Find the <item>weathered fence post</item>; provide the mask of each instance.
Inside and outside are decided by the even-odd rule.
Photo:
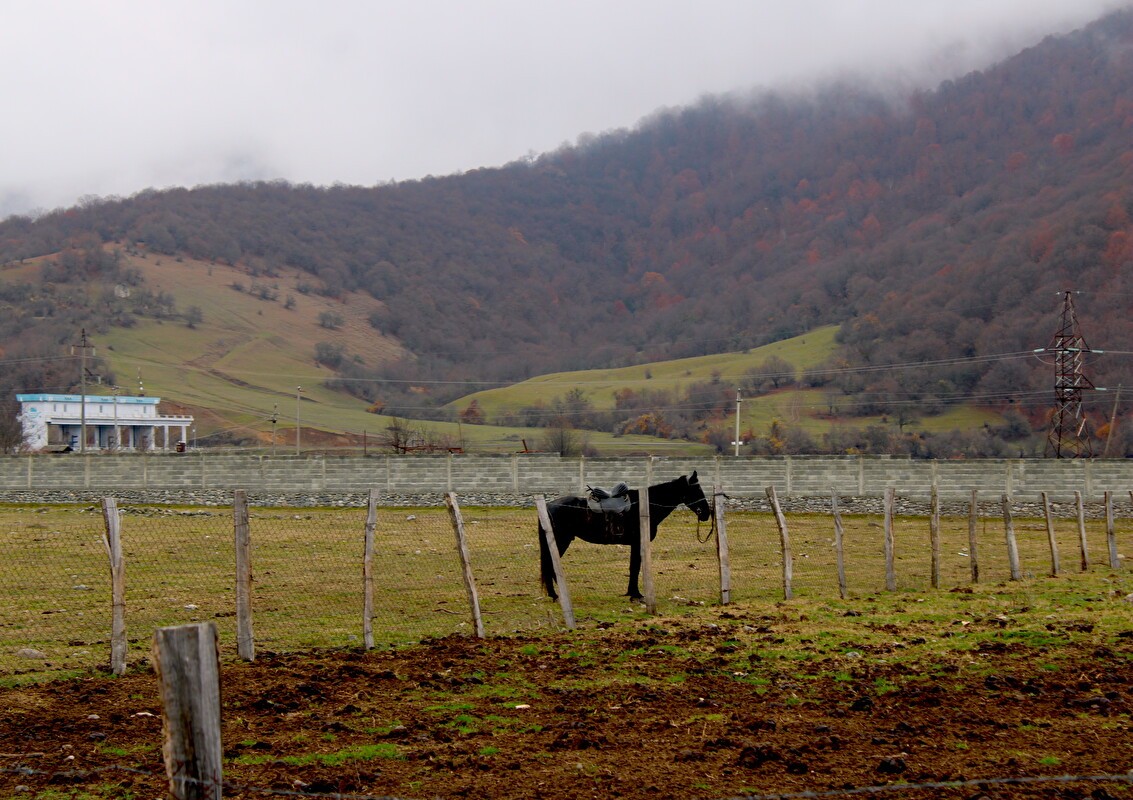
[[[720,578],[720,604],[725,605],[730,603],[730,589],[731,579],[730,562],[727,542],[724,494],[721,487],[715,486],[713,496],[714,506],[713,510],[717,533],[716,551]]]
[[[844,544],[843,540],[844,534],[843,524],[838,503],[838,494],[832,490],[832,510],[835,533],[835,549],[837,574],[840,598],[844,600],[848,595],[844,561]]]
[[[1120,562],[1116,538],[1114,519],[1114,514],[1112,492],[1107,490],[1105,493],[1105,506],[1107,538],[1110,568],[1116,570],[1120,568]]]
[[[895,490],[891,487],[886,487],[884,494],[884,553],[886,565],[886,590],[895,592],[897,588],[894,560],[894,541],[893,520],[895,501]]]
[[[647,612],[651,614],[656,614],[656,600],[652,566],[651,527],[651,519],[649,493],[648,487],[644,486],[639,492],[640,561],[641,585]]]
[[[572,631],[575,627],[575,621],[571,599],[551,521],[547,509],[545,497],[539,496],[535,501],[539,522],[543,532],[544,540],[550,556],[557,586],[560,606],[563,614],[566,627]]]
[[[793,559],[788,528],[786,521],[781,509],[774,486],[766,487],[766,493],[773,510],[780,534],[783,563],[783,591],[785,600],[793,599]]]
[[[1011,510],[1011,500],[1009,495],[1003,493],[1001,501],[1003,514],[1011,580],[1018,581],[1022,579],[1018,550]]]
[[[363,640],[365,649],[372,649],[374,645],[373,632],[373,571],[374,543],[377,515],[377,491],[372,487],[368,493],[367,514],[364,532],[363,585]]]
[[[930,535],[931,557],[931,585],[933,589],[939,589],[941,580],[941,545],[940,522],[940,508],[938,488],[935,483],[931,486],[930,505]]]
[[[1089,552],[1086,527],[1084,504],[1081,491],[1075,491],[1076,506],[1078,526],[1080,550],[1080,570],[1085,573],[1089,568]]]
[[[1042,491],[1041,495],[1044,511],[1048,540],[1051,556],[1051,577],[1057,577],[1060,573],[1060,561],[1057,540],[1055,534],[1052,512],[1047,491]]]
[[[245,490],[234,490],[234,522],[236,577],[237,652],[239,657],[249,661],[254,660],[254,642],[251,603],[251,588],[252,578],[250,530],[247,503],[247,495]]]
[[[446,501],[452,522],[456,539],[457,549],[461,561],[463,578],[469,600],[476,636],[485,639],[485,635],[477,591],[471,567],[469,551],[462,517],[455,493],[449,491],[446,495]]]
[[[169,797],[175,800],[220,800],[222,784],[222,752],[220,732],[219,659],[216,623],[209,622],[157,629],[154,635],[152,653],[163,709],[163,756],[169,783]]]
[[[971,492],[968,531],[971,578],[972,583],[979,583],[979,573],[977,532],[978,522],[978,489],[972,488]]]
[[[112,614],[111,639],[111,671],[117,675],[123,675],[126,670],[127,645],[125,615],[125,568],[120,535],[120,520],[115,497],[104,497],[102,503],[105,528],[104,543],[109,557],[111,578]]]

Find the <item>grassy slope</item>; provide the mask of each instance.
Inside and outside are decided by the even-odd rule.
[[[775,355],[802,369],[816,366],[829,356],[834,346],[835,326],[827,326],[805,335],[744,352],[721,354],[645,364],[625,368],[554,373],[533,378],[511,386],[474,393],[453,403],[452,407],[463,408],[474,399],[489,417],[507,411],[517,411],[528,406],[550,403],[575,388],[581,388],[597,409],[614,408],[616,392],[621,389],[652,390],[680,393],[691,383],[711,380],[718,376],[725,384],[736,385],[745,373]]]
[[[737,386],[747,373],[773,356],[783,359],[800,371],[821,365],[834,351],[837,326],[826,326],[797,337],[777,342],[752,350],[639,365],[627,368],[559,373],[539,376],[511,386],[477,392],[453,402],[449,408],[464,409],[475,399],[488,419],[531,406],[548,405],[574,388],[581,388],[596,409],[612,409],[615,405],[615,393],[621,389],[667,391],[678,397],[691,383],[717,380],[728,386]],[[799,427],[816,436],[829,431],[834,426],[861,427],[896,423],[878,416],[850,417],[828,415],[830,402],[825,391],[817,389],[790,389],[776,391],[762,396],[745,398],[741,406],[741,428],[765,434],[773,420]],[[999,420],[999,415],[987,409],[960,407],[936,417],[917,419],[909,429],[935,431],[976,427]]]
[[[313,360],[315,344],[324,341],[342,345],[349,356],[371,364],[398,354],[398,345],[370,328],[367,318],[380,302],[358,293],[341,302],[298,291],[299,273],[252,280],[243,269],[150,255],[131,258],[131,264],[142,272],[148,289],[173,294],[179,313],[198,305],[204,320],[192,330],[179,320],[145,320],[132,329],[114,328],[96,338],[99,354],[107,359],[124,391],[136,392],[139,374],[147,394],[159,396],[198,418],[198,437],[229,429],[270,443],[272,413],[277,414],[278,447],[294,446],[296,416],[302,422],[304,449],[324,445],[329,438],[312,430],[377,438],[390,422],[388,418],[367,413],[363,402],[319,385],[333,374]],[[690,383],[718,380],[732,387],[748,372],[774,355],[802,370],[821,364],[834,350],[836,327],[830,326],[756,349],[617,369],[548,374],[506,387],[473,393],[450,404],[451,409],[462,409],[475,399],[490,421],[502,413],[551,402],[579,387],[596,408],[613,408],[615,393],[622,388],[668,391],[677,397]],[[817,436],[839,425],[895,424],[876,417],[830,418],[824,415],[830,400],[822,390],[785,390],[743,400],[742,429],[764,434],[773,420],[800,427]],[[411,422],[472,451],[509,452],[543,445],[541,429]],[[602,454],[653,453],[709,453],[707,445],[585,431],[581,437]],[[993,412],[962,407],[940,417],[915,421],[914,430],[973,428],[998,418]],[[341,327],[330,331],[319,324],[320,314],[329,311],[344,318]],[[276,300],[264,300],[251,291],[254,282],[276,288]],[[289,294],[295,300],[293,309],[283,307]],[[302,401],[297,403],[297,386],[303,386]]]
[[[382,338],[366,321],[378,302],[362,294],[351,294],[345,303],[297,291],[298,273],[255,280],[265,285],[279,287],[276,301],[263,300],[250,291],[253,280],[245,271],[231,267],[150,255],[130,258],[131,264],[142,272],[147,289],[172,293],[180,314],[193,305],[202,308],[203,321],[191,330],[182,320],[144,321],[130,329],[114,328],[97,337],[98,354],[108,361],[123,392],[136,392],[139,373],[147,394],[163,398],[197,417],[198,437],[228,429],[270,443],[272,413],[278,414],[277,441],[281,449],[294,445],[297,414],[303,427],[301,442],[305,450],[327,440],[310,429],[373,439],[389,426],[389,417],[367,413],[362,401],[319,385],[333,374],[314,360],[315,343],[326,341],[344,346],[349,356],[374,364],[399,352],[395,342]],[[415,427],[423,426],[471,451],[513,451],[540,446],[542,430],[433,423],[410,423]],[[616,438],[594,432],[585,438],[605,454],[669,450],[682,445],[642,436]],[[344,318],[343,326],[333,331],[319,326],[319,315],[328,310]],[[294,297],[294,309],[283,308],[287,295]],[[297,401],[297,386],[303,386],[301,403]],[[244,285],[245,291],[232,289],[234,282]],[[708,450],[693,446],[694,453]]]
[[[317,384],[332,374],[314,362],[314,344],[320,341],[339,342],[365,359],[378,359],[395,353],[395,347],[374,334],[370,347],[358,333],[369,309],[360,305],[348,306],[294,291],[295,278],[264,279],[264,284],[279,285],[280,295],[274,303],[231,287],[238,282],[249,288],[252,282],[244,272],[221,266],[154,258],[134,260],[151,290],[168,292],[175,297],[178,311],[199,305],[205,319],[193,330],[180,321],[145,321],[131,329],[114,328],[102,337],[104,352],[122,385],[134,391],[139,371],[147,392],[185,406],[201,418],[202,432],[223,427],[246,428],[263,433],[271,431],[268,419],[278,404],[281,430],[295,424],[297,386],[303,385],[302,423],[332,430],[377,428],[360,401],[326,391]],[[334,311],[347,320],[339,331],[319,327],[318,316],[322,311]],[[287,294],[295,297],[295,308],[287,311],[282,305]]]

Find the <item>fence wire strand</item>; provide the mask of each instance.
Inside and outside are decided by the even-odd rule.
[[[8,554],[0,569],[0,673],[55,672],[105,666],[110,658],[111,575],[100,507],[73,506],[0,507],[0,531],[5,531]],[[361,646],[365,505],[318,509],[250,508],[253,631],[259,651],[298,651],[315,648]],[[128,661],[148,657],[152,632],[156,627],[215,620],[224,654],[235,650],[235,552],[232,509],[126,506],[119,509],[125,566]],[[379,507],[373,558],[373,632],[376,647],[474,631],[451,519],[444,507]],[[560,608],[544,596],[540,580],[537,516],[530,507],[467,507],[462,514],[486,636],[562,628]],[[720,602],[716,537],[700,542],[695,514],[681,507],[662,524],[651,550],[659,613]],[[778,602],[784,597],[783,553],[778,525],[770,512],[736,510],[726,512],[732,602]],[[579,623],[616,621],[643,611],[626,597],[629,546],[592,545],[576,539],[561,559]],[[839,597],[832,513],[787,513],[793,567],[792,596],[836,601]],[[848,603],[886,591],[883,516],[842,512]],[[894,563],[898,591],[925,591],[932,585],[929,517],[904,515],[893,519]],[[981,508],[976,524],[981,583],[1001,582],[1010,579],[1002,513],[990,503]],[[972,583],[967,516],[941,516],[941,589]],[[1051,574],[1052,561],[1045,519],[1022,516],[1014,521],[1024,579]],[[1080,554],[1076,519],[1053,520],[1061,572],[1079,571]],[[1087,539],[1092,569],[1109,569],[1109,549],[1104,519],[1087,521]],[[1132,524],[1126,512],[1116,520],[1116,539],[1128,546]]]
[[[1014,787],[1056,785],[1066,785],[1076,783],[1099,784],[1133,784],[1133,771],[1122,774],[1062,775],[1046,776],[997,776],[951,781],[885,784],[861,787],[765,794],[751,794],[729,797],[722,800],[816,800],[823,798],[856,797],[872,795],[900,795],[916,792],[938,792],[946,790],[978,789],[987,790],[996,787]],[[233,792],[269,797],[300,797],[321,800],[408,800],[397,796],[334,792],[330,793],[257,787],[224,780],[221,788],[226,794]],[[25,768],[0,768],[0,774],[45,777],[51,779],[64,779],[68,782],[116,772],[165,780],[165,775],[136,768],[116,765],[86,770],[71,770],[63,772],[49,772]],[[212,788],[214,784],[184,777],[181,782],[187,785],[199,785]]]

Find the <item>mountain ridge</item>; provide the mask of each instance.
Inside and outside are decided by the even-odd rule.
[[[396,343],[402,358],[352,360],[350,351],[338,353],[340,387],[394,411],[443,407],[480,381],[512,382],[547,372],[631,364],[753,347],[834,323],[841,326],[838,358],[851,365],[906,364],[1042,348],[1057,324],[1056,296],[1066,288],[1082,292],[1078,305],[1088,341],[1105,350],[1133,351],[1126,276],[1133,265],[1133,11],[1126,8],[1067,36],[1051,37],[1001,63],[909,97],[906,104],[852,87],[832,87],[806,100],[764,93],[753,98],[706,98],[696,106],[658,113],[631,130],[589,137],[579,145],[498,168],[373,188],[247,184],[158,191],[0,223],[0,264],[53,255],[43,285],[3,298],[32,328],[52,316],[74,329],[98,316],[70,287],[122,275],[113,252],[135,250],[232,266],[260,285],[274,273],[292,270],[303,293],[330,298],[366,293],[378,301],[366,321],[375,336]],[[1049,368],[1037,362],[962,363],[836,379],[840,391],[870,397],[869,414],[912,402],[941,408],[967,397],[1026,395],[1050,384]],[[1117,356],[1093,363],[1099,385],[1133,384],[1129,360]],[[11,328],[0,331],[6,350],[21,350]],[[53,305],[51,315],[22,313],[36,303]],[[1038,426],[1042,407],[1023,409]]]

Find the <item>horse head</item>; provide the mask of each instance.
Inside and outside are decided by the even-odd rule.
[[[687,492],[683,500],[684,504],[692,510],[701,522],[709,520],[713,515],[712,509],[700,485],[696,470],[686,480],[687,484]]]

